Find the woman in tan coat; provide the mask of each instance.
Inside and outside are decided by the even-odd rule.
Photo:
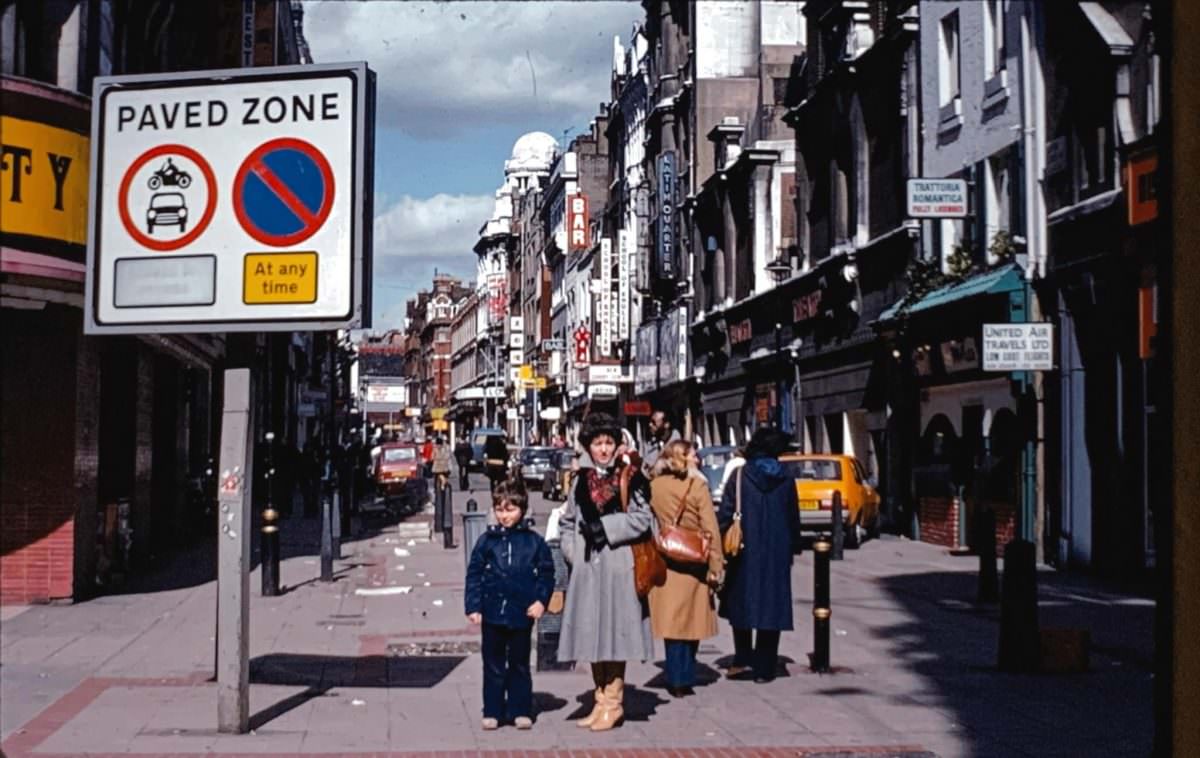
[[[678,522],[680,528],[710,533],[711,543],[707,564],[679,564],[667,559],[667,579],[664,585],[652,589],[648,597],[653,636],[664,640],[666,652],[665,672],[669,693],[676,698],[693,693],[692,686],[695,680],[695,662],[699,641],[717,635],[717,620],[712,591],[719,584],[723,563],[720,533],[706,479],[691,467],[692,444],[675,440],[665,447],[656,466],[657,476],[651,481],[651,507],[660,527]]]

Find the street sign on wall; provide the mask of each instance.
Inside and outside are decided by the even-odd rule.
[[[968,216],[967,184],[963,179],[936,179],[914,178],[907,181],[907,215],[912,218],[954,218]]]
[[[1016,323],[984,324],[982,334],[983,371],[1002,371],[1053,370],[1053,324],[1040,323]]]
[[[675,230],[675,187],[676,181],[674,152],[667,151],[659,155],[657,167],[658,173],[658,202],[657,241],[656,257],[659,277],[663,279],[674,279],[676,275],[674,260]]]
[[[322,330],[357,327],[368,320],[369,283],[363,275],[368,266],[373,154],[373,74],[361,63],[96,78],[94,89],[85,320],[87,334]]]

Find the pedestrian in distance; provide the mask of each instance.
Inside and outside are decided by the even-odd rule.
[[[460,487],[460,491],[467,491],[469,487],[468,474],[469,476],[469,464],[473,454],[471,446],[466,435],[460,437],[454,448],[454,455],[458,470]]]
[[[757,683],[769,682],[775,677],[780,633],[793,629],[791,570],[793,557],[801,551],[801,528],[794,480],[777,458],[788,449],[789,439],[782,431],[770,426],[756,431],[746,448],[746,462],[734,474],[725,489],[717,516],[722,532],[730,528],[740,499],[740,517],[744,548],[728,563],[720,605],[720,616],[727,619],[733,628],[735,658],[726,675],[732,678],[740,678],[749,671]]]
[[[647,537],[652,523],[649,486],[634,456],[617,456],[622,431],[614,418],[604,413],[591,413],[584,421],[577,437],[585,450],[558,523],[563,557],[571,568],[558,649],[558,660],[590,663],[592,671],[595,701],[593,710],[576,725],[596,731],[608,731],[622,721],[626,661],[653,659],[653,640],[647,607],[636,590],[632,544]]]
[[[485,470],[489,479],[493,492],[500,483],[506,481],[508,476],[509,454],[505,440],[500,435],[488,435],[484,445]]]
[[[664,411],[656,410],[651,414],[649,424],[649,436],[643,447],[642,454],[645,470],[649,475],[666,445],[673,441],[681,439],[679,432],[672,429],[672,426]]]
[[[497,486],[493,498],[493,512],[496,522],[481,535],[473,549],[467,571],[464,602],[466,615],[471,624],[482,625],[483,687],[483,730],[495,730],[501,723],[512,722],[519,730],[532,727],[532,682],[530,670],[531,627],[544,613],[555,585],[555,565],[549,547],[525,517],[528,502],[523,488],[510,481]]]
[[[449,485],[451,470],[451,451],[444,438],[440,434],[435,441],[432,460],[432,469],[435,479],[435,491],[440,491],[442,487]]]
[[[660,528],[674,524],[683,529],[711,536],[706,563],[680,563],[666,558],[667,578],[665,584],[651,589],[648,597],[653,637],[665,640],[665,673],[669,694],[676,698],[694,693],[696,655],[700,641],[717,635],[717,617],[713,594],[721,579],[724,563],[716,515],[706,481],[693,466],[694,448],[690,443],[678,440],[665,446],[656,468],[660,473],[651,482],[651,506]]]

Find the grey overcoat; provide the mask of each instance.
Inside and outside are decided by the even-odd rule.
[[[577,525],[582,519],[576,503],[576,486],[572,486],[559,526],[563,556],[571,570],[563,615],[558,651],[558,660],[584,662],[650,660],[654,658],[653,641],[647,604],[636,595],[631,544],[649,533],[653,519],[649,504],[638,488],[631,488],[629,508],[626,512],[605,515],[600,518],[610,547],[592,553],[589,560],[585,561],[585,544]],[[580,469],[574,483],[582,482],[593,465],[585,453],[580,459]]]

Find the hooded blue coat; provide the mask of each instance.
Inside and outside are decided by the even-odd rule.
[[[735,629],[793,630],[791,571],[793,556],[801,551],[801,528],[794,479],[786,473],[777,459],[766,457],[757,457],[750,460],[731,477],[725,488],[717,519],[723,533],[732,523],[739,483],[741,488],[743,547],[739,554],[729,562],[718,615],[727,619]]]
[[[472,552],[467,572],[464,600],[465,614],[480,612],[487,623],[518,629],[531,627],[534,620],[526,615],[527,609],[535,602],[548,603],[555,584],[555,566],[551,552],[544,539],[531,528],[532,521],[524,520],[510,528],[492,524],[479,538]]]

